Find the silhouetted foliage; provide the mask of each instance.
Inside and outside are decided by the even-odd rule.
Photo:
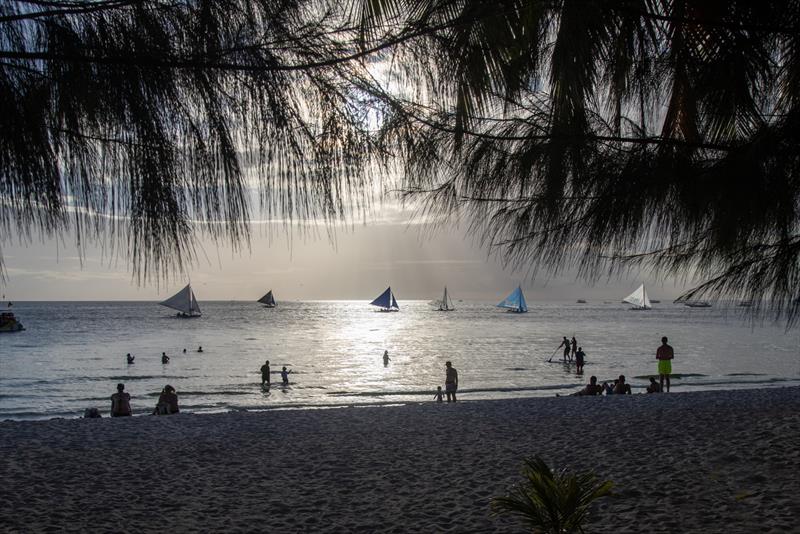
[[[470,231],[513,266],[555,273],[574,266],[589,281],[635,266],[698,280],[686,298],[731,297],[753,301],[752,313],[767,311],[791,325],[800,317],[800,108],[800,0],[751,2],[742,0],[357,0],[348,5],[315,0],[8,0],[0,4],[0,243],[72,230],[82,239],[123,245],[138,275],[165,272],[192,257],[195,232],[246,245],[253,201],[257,199],[263,219],[336,219],[369,205],[375,177],[392,158],[405,166],[402,188],[410,198],[422,199],[422,213],[442,222],[464,218]]]
[[[575,266],[589,280],[635,266],[697,280],[699,285],[683,297],[729,297],[754,301],[754,311],[767,309],[791,325],[800,315],[800,127],[800,3],[796,0],[755,2],[720,0],[607,0],[419,2],[372,1],[371,12],[402,18],[409,26],[441,28],[406,45],[396,53],[422,59],[400,74],[404,80],[419,78],[431,97],[424,102],[395,92],[385,131],[407,145],[406,192],[425,201],[424,212],[439,220],[468,219],[471,231],[512,265],[554,272]],[[380,27],[382,19],[375,15],[365,23]]]
[[[496,515],[505,513],[517,516],[535,533],[554,534],[583,533],[590,505],[597,499],[610,495],[613,484],[609,481],[599,481],[593,473],[571,474],[564,470],[553,472],[542,458],[535,457],[525,459],[522,473],[525,478],[523,482],[512,487],[506,496],[493,498],[491,504],[492,512]]]
[[[34,232],[56,236],[69,228],[80,239],[123,245],[139,277],[166,273],[193,258],[196,232],[238,245],[247,244],[251,206],[259,201],[263,218],[337,219],[346,213],[347,203],[367,201],[370,187],[363,174],[372,151],[359,95],[347,80],[358,78],[356,62],[329,61],[349,51],[336,38],[344,17],[325,4],[291,0],[207,0],[167,2],[151,0],[51,1],[20,0],[0,2],[0,227],[3,241],[29,239]]]

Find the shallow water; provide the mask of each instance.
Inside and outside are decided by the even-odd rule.
[[[174,318],[167,309],[150,302],[16,302],[13,310],[28,330],[0,336],[0,418],[76,417],[92,405],[106,412],[117,382],[124,382],[136,413],[150,412],[162,387],[168,383],[176,387],[183,411],[205,412],[252,409],[430,401],[444,378],[444,362],[450,359],[459,372],[461,400],[555,395],[576,390],[593,374],[603,381],[624,373],[636,392],[641,392],[656,369],[655,350],[665,334],[675,349],[673,391],[800,385],[800,332],[773,325],[750,327],[736,307],[692,308],[666,303],[646,312],[633,312],[624,304],[530,303],[529,314],[509,314],[486,302],[456,302],[456,312],[433,312],[426,301],[401,302],[400,313],[380,313],[363,301],[328,301],[324,302],[281,302],[272,310],[250,302],[201,302],[204,317],[190,320]],[[547,363],[563,336],[575,335],[588,356],[584,376],[576,375],[574,367],[559,363],[560,351]],[[259,369],[267,358],[271,361],[273,387],[262,389]],[[290,386],[280,387],[280,367],[291,368]],[[136,356],[135,364],[127,366],[124,355],[129,352]],[[163,366],[160,357],[162,350],[172,357],[170,363]],[[383,350],[389,350],[391,361],[383,366]]]

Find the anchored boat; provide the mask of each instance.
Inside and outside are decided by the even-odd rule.
[[[189,283],[183,289],[168,299],[159,303],[161,305],[178,311],[177,317],[182,318],[197,318],[201,317],[201,312],[198,303]]]
[[[389,286],[384,292],[370,303],[371,305],[379,307],[381,312],[398,312],[399,308],[394,295]]]

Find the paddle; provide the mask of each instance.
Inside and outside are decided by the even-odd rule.
[[[560,344],[559,347],[557,347],[548,359],[548,363],[551,363],[552,361],[552,357],[554,356],[561,346]]]

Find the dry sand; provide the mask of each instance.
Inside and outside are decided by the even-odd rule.
[[[489,501],[519,479],[522,458],[539,453],[553,466],[593,471],[616,484],[616,496],[596,503],[588,532],[732,532],[800,532],[800,388],[587,398],[583,397],[470,402],[324,410],[305,410],[88,420],[60,420],[0,423],[0,530],[14,532],[70,531],[291,532],[523,532],[516,520],[490,517]]]

